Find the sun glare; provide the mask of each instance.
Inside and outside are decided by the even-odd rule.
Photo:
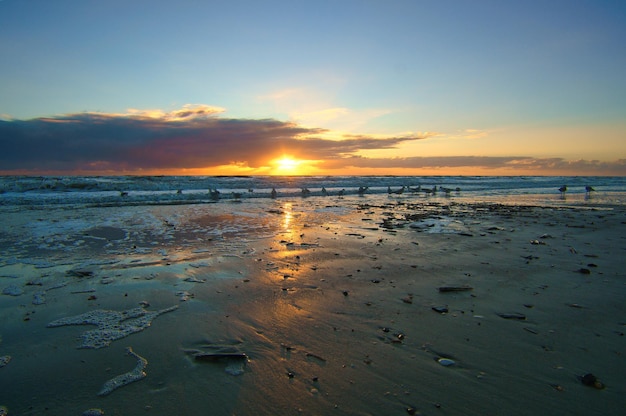
[[[301,162],[295,159],[285,156],[276,160],[275,163],[277,173],[286,174],[293,174],[297,173],[298,167]]]

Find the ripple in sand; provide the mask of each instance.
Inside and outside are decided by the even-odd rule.
[[[72,325],[97,325],[97,329],[84,332],[81,336],[82,343],[77,348],[91,348],[96,349],[107,347],[111,342],[125,337],[134,333],[142,331],[151,325],[153,319],[164,313],[171,312],[179,307],[176,305],[159,311],[148,311],[141,307],[134,308],[124,311],[96,310],[75,316],[59,319],[52,322],[47,325],[48,328]]]

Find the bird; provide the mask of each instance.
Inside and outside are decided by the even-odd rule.
[[[321,192],[323,196],[328,196],[328,192],[325,187],[322,187]]]
[[[585,188],[586,192],[589,193],[593,191],[595,191],[595,189],[591,186],[587,185]]]
[[[212,200],[218,200],[220,197],[220,191],[216,189],[214,190],[213,191],[210,187],[209,190],[210,196]]]
[[[277,192],[275,188],[272,188],[271,193],[271,198],[274,199],[277,197]]]
[[[304,187],[306,188],[302,188],[301,191],[303,197],[309,196],[311,193],[311,192],[308,188]]]
[[[363,195],[368,189],[368,187],[366,187],[360,186],[358,190],[358,192],[357,190],[359,196],[363,196]]]
[[[566,190],[567,192],[567,187],[568,186],[564,185],[560,187],[559,190],[561,194],[561,197],[564,198],[565,194]]]

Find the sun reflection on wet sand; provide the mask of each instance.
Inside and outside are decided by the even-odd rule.
[[[284,212],[283,223],[283,229],[288,233],[292,232],[291,231],[292,222],[293,218],[292,209],[292,204],[288,202],[284,204],[283,208]]]

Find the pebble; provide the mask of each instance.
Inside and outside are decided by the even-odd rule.
[[[499,316],[504,319],[519,320],[526,320],[526,316],[523,314],[515,312],[511,313],[498,313],[498,317]]]
[[[456,364],[457,363],[453,360],[448,358],[439,358],[437,361],[440,365],[445,366],[452,366]]]
[[[32,305],[41,305],[46,303],[46,296],[45,298],[46,292],[44,291],[39,291],[33,294],[33,296]]]
[[[0,368],[4,367],[5,366],[10,362],[12,357],[8,355],[4,355],[6,356],[0,356]]]
[[[440,292],[456,292],[469,291],[473,290],[473,288],[469,286],[465,285],[461,285],[463,286],[442,286],[438,288],[439,293]]]
[[[193,295],[190,293],[186,291],[180,291],[175,294],[177,296],[178,296],[180,301],[182,302],[187,301],[191,298],[193,298]]]
[[[599,389],[604,389],[605,385],[592,373],[588,373],[579,378],[581,379],[582,384]]]
[[[435,306],[431,308],[433,309],[432,310],[436,312],[441,313],[441,314],[446,313],[449,311],[447,306]]]
[[[101,409],[97,408],[93,408],[87,410],[82,413],[82,416],[100,416],[105,414],[105,412]]]

